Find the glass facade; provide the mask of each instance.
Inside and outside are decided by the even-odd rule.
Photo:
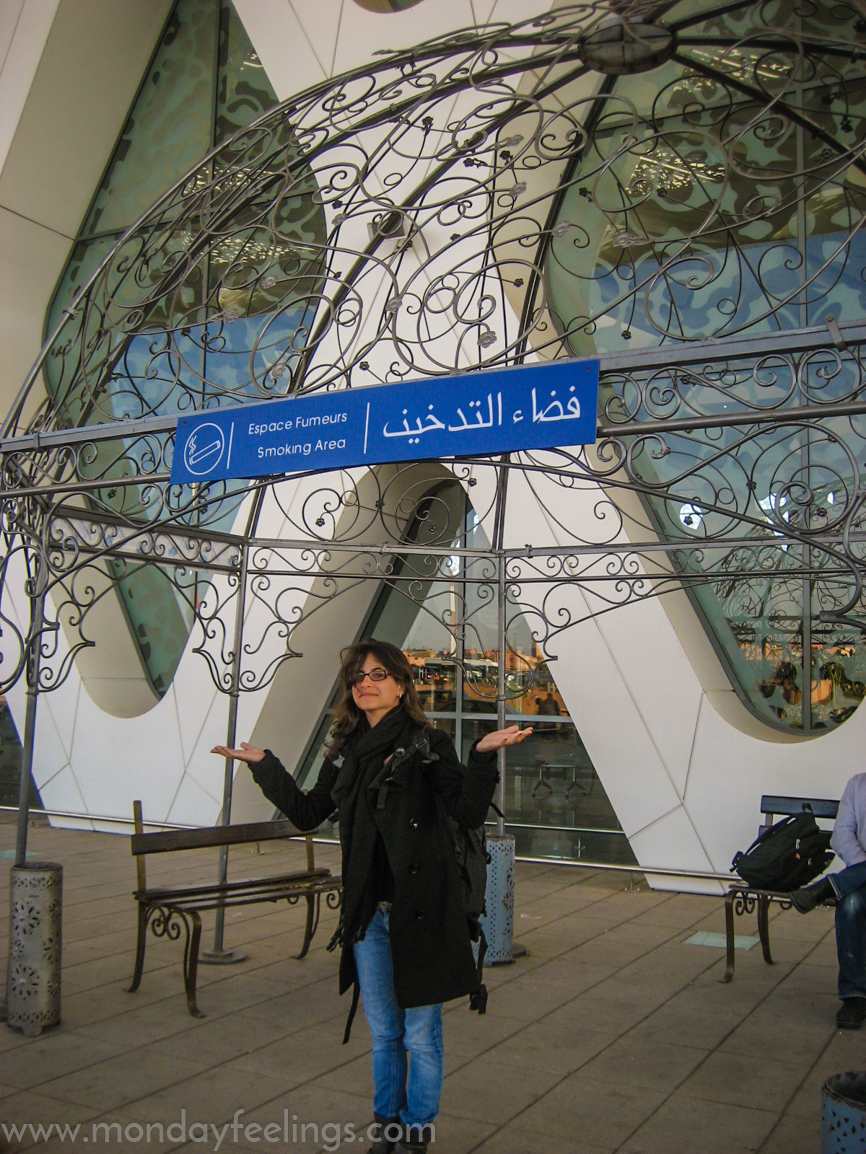
[[[4,694],[0,696],[0,806],[18,807],[22,759],[22,746]],[[29,808],[42,810],[43,806],[31,777]]]
[[[193,219],[175,219],[167,206],[159,261],[133,276],[121,272],[92,327],[94,333],[112,317],[121,333],[100,359],[100,386],[92,387],[93,374],[80,355],[89,330],[86,324],[77,340],[54,349],[46,365],[47,386],[62,426],[78,426],[240,402],[259,395],[249,383],[251,340],[258,346],[252,373],[266,371],[287,350],[302,350],[309,295],[317,275],[317,258],[313,251],[275,251],[268,228],[257,226],[260,204],[243,205],[250,222],[242,246],[235,236],[197,259],[188,247],[201,226],[201,213]],[[212,150],[278,102],[230,0],[177,0],[72,252],[47,317],[50,331],[78,290],[130,225]],[[161,697],[171,684],[210,577],[205,570],[180,570],[107,561],[145,671],[154,692]],[[302,242],[322,241],[325,217],[314,199],[315,180],[308,174],[275,210],[283,232]],[[151,521],[163,508],[146,486],[105,488],[104,505],[124,518]],[[244,488],[242,483],[230,483],[220,510],[208,512],[208,525],[215,530],[229,530]],[[124,457],[107,461],[108,450],[96,447],[81,474],[126,476]],[[124,450],[146,474],[156,456],[153,443],[131,439]],[[277,301],[281,303],[271,319],[266,340],[251,336]],[[194,176],[203,186],[202,213],[208,205],[205,184],[217,161]],[[268,144],[241,138],[238,148],[259,148],[265,167]],[[274,267],[270,279],[249,272],[263,264]],[[296,285],[296,308],[285,288],[287,279]],[[279,373],[273,372],[274,392],[279,392]]]
[[[483,555],[491,546],[461,485],[448,481],[420,502],[406,536],[413,543],[434,540],[474,554],[455,553],[447,565],[430,570],[430,557],[404,555],[395,567],[394,580],[387,582],[360,634],[388,641],[402,648],[413,670],[420,703],[432,724],[450,734],[464,761],[474,741],[497,727],[497,677],[499,661],[495,572]],[[510,606],[506,656],[507,724],[523,722],[533,725],[533,736],[507,751],[505,814],[507,831],[515,835],[518,855],[631,864],[635,859],[551,673],[516,605]],[[322,761],[322,746],[332,721],[328,710],[299,777],[305,788],[314,783]]]
[[[866,243],[859,225],[866,210],[866,175],[858,163],[840,163],[834,140],[850,149],[866,130],[866,95],[858,62],[831,49],[806,67],[791,47],[763,39],[753,5],[701,15],[702,6],[689,2],[666,12],[664,24],[679,25],[677,59],[640,75],[619,77],[602,105],[573,179],[565,187],[545,269],[552,309],[571,353],[582,356],[645,347],[670,349],[670,366],[627,416],[689,416],[689,371],[677,369],[678,350],[693,340],[718,339],[718,362],[698,369],[703,396],[715,388],[717,413],[826,404],[845,399],[851,387],[849,373],[829,349],[793,363],[775,352],[796,329],[861,320],[866,304]],[[858,488],[857,465],[865,429],[861,417],[841,418],[810,427],[770,429],[749,440],[733,429],[667,435],[665,452],[644,451],[645,504],[654,528],[669,542],[722,536],[738,542],[713,570],[721,579],[694,584],[691,596],[737,689],[749,708],[766,723],[790,732],[824,732],[848,718],[866,694],[866,656],[859,625],[866,627],[866,605],[861,601],[842,623],[819,619],[835,609],[832,577],[818,582],[802,574],[811,566],[823,567],[822,555],[797,541],[784,548],[763,545],[801,526],[833,533],[835,516]],[[761,21],[813,38],[825,32],[855,40],[861,20],[854,10],[819,1],[806,7],[778,0],[760,9]],[[724,340],[762,334],[770,338],[750,364],[724,362]],[[701,561],[684,554],[672,562],[699,577]],[[678,502],[652,496],[654,483],[682,492]],[[785,118],[765,115],[773,101],[784,102]],[[603,390],[599,406],[628,403]],[[752,524],[726,514],[744,509]]]

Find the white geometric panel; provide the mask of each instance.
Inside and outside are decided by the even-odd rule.
[[[88,813],[88,808],[80,791],[71,767],[67,766],[45,783],[40,793],[44,808],[75,813]],[[53,827],[64,828],[92,829],[93,825],[85,819],[70,819],[54,817],[50,819]],[[99,813],[98,809],[90,812]]]
[[[148,797],[147,816],[152,820],[165,820],[184,772],[179,730],[173,699],[168,694],[147,714],[134,718],[119,718],[103,713],[84,692],[80,701],[72,753],[72,765],[89,812],[115,817],[131,817],[133,800]]]
[[[214,825],[219,817],[221,805],[189,775],[185,774],[164,820],[173,823],[195,825]]]
[[[471,26],[475,23],[470,0],[426,0],[412,8],[399,12],[382,14],[365,10],[351,0],[347,0],[343,7],[333,64],[333,74],[337,75],[359,67],[372,60],[375,52],[384,49],[397,50],[406,49],[449,31]],[[308,5],[318,7],[318,0],[293,0],[297,11]],[[532,8],[531,0],[527,7]]]
[[[305,39],[318,63],[328,76],[334,75],[334,57],[343,16],[346,9],[354,7],[350,0],[289,0],[291,9],[302,28]],[[302,54],[306,47],[295,43],[293,56],[299,50]],[[377,45],[370,47],[369,40],[365,46],[371,56]]]
[[[618,655],[633,652],[639,623],[642,651],[654,653],[651,672],[645,662],[635,659],[621,662],[620,672],[638,711],[645,723],[660,757],[680,798],[684,794],[702,694],[702,689],[686,662],[663,641],[671,625],[659,600],[655,599],[646,604],[627,606],[597,619],[598,628],[611,652]]]
[[[32,774],[37,790],[41,790],[42,786],[50,781],[70,760],[69,754],[64,748],[51,715],[47,710],[37,711],[37,719]]]
[[[188,765],[194,753],[206,722],[218,698],[224,711],[226,707],[226,697],[217,690],[204,659],[200,656],[190,652],[189,643],[166,699],[172,698],[175,706],[184,766]],[[224,739],[224,732],[219,740]]]
[[[212,799],[219,809],[222,803],[225,760],[211,753],[212,747],[225,743],[229,699],[225,694],[217,693],[213,697],[210,709],[198,735],[195,746],[186,764],[185,776],[196,782],[200,789]]]
[[[326,79],[329,74],[324,65],[317,57],[291,5],[287,1],[264,3],[259,0],[234,0],[234,6],[247,34],[255,48],[270,83],[279,100],[283,101]],[[287,51],[286,45],[294,45],[294,51]]]
[[[41,704],[50,716],[56,729],[60,741],[66,753],[68,759],[71,755],[81,684],[79,680],[71,678],[55,691],[43,697]]]
[[[699,872],[721,872],[711,863],[686,810],[679,806],[642,830],[630,836],[630,845],[641,864],[671,869],[679,868]],[[687,888],[693,892],[715,894],[724,892],[723,883],[711,880],[690,879],[684,886],[684,879],[650,874],[648,879],[653,888],[679,890]]]

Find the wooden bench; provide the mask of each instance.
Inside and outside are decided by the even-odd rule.
[[[341,878],[331,874],[327,867],[315,867],[312,833],[303,834],[286,820],[144,834],[141,803],[134,801],[134,834],[131,840],[131,851],[136,860],[138,886],[133,895],[138,907],[138,923],[135,968],[129,993],[138,989],[143,973],[147,929],[149,924],[155,936],[178,940],[182,924],[186,934],[183,959],[184,984],[190,1015],[203,1017],[196,1004],[196,983],[201,931],[201,912],[209,910],[283,900],[295,905],[302,897],[307,901],[306,925],[299,959],[306,955],[318,924],[321,897],[324,893],[329,908],[338,908],[341,900]],[[203,885],[147,888],[145,858],[147,854],[180,851],[200,848],[246,844],[298,836],[305,836],[307,870],[248,880]]]
[[[757,924],[764,961],[774,965],[770,949],[768,913],[770,904],[775,901],[784,909],[791,907],[789,894],[756,889],[741,881],[730,886],[725,899],[727,969],[722,982],[730,982],[734,976],[735,962],[735,938],[734,915],[750,914],[757,910]],[[774,818],[810,812],[817,818],[836,818],[839,802],[835,800],[772,795],[764,795],[761,800],[761,813],[766,816],[763,825],[759,827],[759,834],[774,824]],[[822,904],[835,906],[835,899],[829,899]]]

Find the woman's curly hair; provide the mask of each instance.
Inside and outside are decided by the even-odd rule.
[[[371,654],[404,690],[400,706],[412,720],[422,727],[428,726],[428,722],[419,701],[410,664],[402,651],[390,643],[367,638],[341,651],[340,681],[343,693],[336,709],[325,752],[329,758],[336,758],[349,736],[355,731],[363,714],[355,702],[352,689],[355,675]]]

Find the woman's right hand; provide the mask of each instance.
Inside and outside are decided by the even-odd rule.
[[[262,760],[265,755],[265,751],[252,746],[245,742],[241,742],[241,749],[232,749],[225,746],[214,746],[211,752],[220,756],[248,763],[256,763]]]

